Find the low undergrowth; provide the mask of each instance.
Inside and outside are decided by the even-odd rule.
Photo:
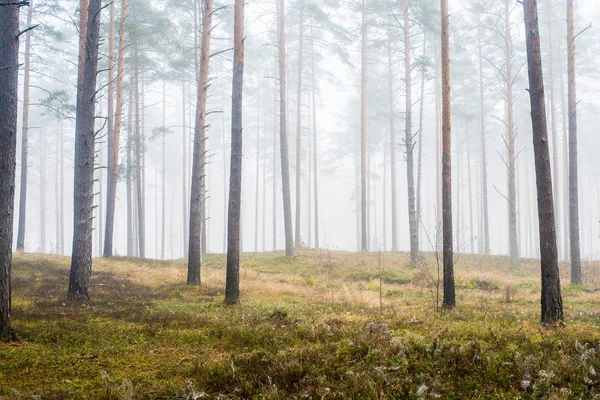
[[[15,257],[13,319],[20,343],[0,344],[0,399],[54,399],[77,398],[101,399],[212,398],[410,399],[429,398],[458,399],[600,399],[600,317],[598,296],[585,287],[565,289],[566,328],[539,328],[538,281],[535,272],[506,275],[507,267],[468,266],[458,271],[464,284],[458,286],[459,309],[437,315],[432,285],[410,283],[416,268],[406,265],[404,256],[386,255],[382,308],[376,295],[379,290],[376,256],[306,252],[290,261],[277,254],[245,255],[242,276],[242,305],[225,307],[222,302],[223,256],[209,256],[201,287],[186,287],[182,262],[150,262],[124,259],[96,260],[89,304],[66,304],[69,259],[28,255]],[[518,288],[506,302],[506,285]]]

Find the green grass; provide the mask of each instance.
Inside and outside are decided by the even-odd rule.
[[[383,306],[380,310],[378,254],[305,251],[290,260],[279,254],[245,254],[242,258],[242,305],[226,307],[223,303],[224,256],[208,256],[202,273],[203,287],[185,286],[185,263],[122,259],[95,259],[89,304],[66,304],[69,258],[33,255],[15,255],[14,275],[13,324],[21,343],[0,344],[0,398],[15,399],[43,398],[136,399],[176,398],[283,399],[298,398],[325,399],[407,399],[430,398],[457,399],[586,399],[600,396],[600,298],[587,287],[563,287],[567,327],[553,330],[539,327],[539,268],[532,261],[515,270],[504,257],[461,256],[456,268],[458,308],[450,313],[437,314],[435,304],[436,262],[428,255],[419,266],[408,265],[406,254],[382,255]],[[504,296],[508,286],[513,294],[509,303]],[[563,282],[569,281],[564,269]]]

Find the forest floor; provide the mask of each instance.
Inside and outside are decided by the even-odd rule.
[[[241,277],[241,306],[224,306],[224,255],[208,255],[202,270],[202,287],[187,287],[185,261],[164,262],[121,258],[94,260],[89,303],[66,304],[69,258],[43,255],[15,255],[13,273],[13,326],[21,343],[0,343],[0,399],[110,399],[207,398],[412,399],[427,398],[457,399],[600,398],[600,292],[593,291],[595,285],[576,287],[568,285],[568,268],[562,267],[566,327],[541,329],[539,322],[539,264],[525,260],[520,268],[511,268],[506,257],[459,256],[456,264],[457,308],[449,312],[436,312],[437,260],[429,253],[419,266],[409,265],[406,254],[349,253],[306,250],[290,260],[279,253],[243,254]],[[587,268],[588,280],[595,281],[595,269]]]

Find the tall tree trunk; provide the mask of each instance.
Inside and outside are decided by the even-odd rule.
[[[302,110],[302,73],[303,51],[303,31],[304,27],[303,20],[303,9],[300,10],[299,31],[298,66],[297,106],[296,129],[296,198],[295,221],[295,247],[298,248],[302,247],[301,226],[301,180],[302,176],[301,171],[301,151]]]
[[[124,99],[124,63],[126,31],[125,30],[127,15],[128,0],[121,0],[121,7],[117,69],[117,84],[116,109],[112,111],[113,102],[112,97],[113,89],[109,86],[109,117],[112,119],[109,122],[108,153],[106,212],[106,220],[103,256],[108,257],[113,256],[114,223],[116,204],[116,196],[118,176],[119,152]],[[111,5],[111,18],[109,46],[110,50],[113,54],[109,56],[109,81],[111,84],[114,79],[114,29],[112,21],[114,20],[114,1]],[[114,113],[114,124],[111,123]]]
[[[418,144],[417,179],[416,208],[416,219],[417,231],[419,234],[419,244],[420,242],[420,236],[422,221],[422,175],[423,153],[423,141],[424,133],[423,135],[424,102],[424,97],[425,77],[426,67],[421,65],[420,105],[419,116]],[[423,33],[423,60],[426,56],[427,44],[426,30]]]
[[[435,110],[436,132],[436,217],[435,234],[436,238],[435,243],[435,252],[439,254],[443,249],[443,195],[442,191],[443,165],[443,155],[441,139],[443,134],[442,121],[442,88],[441,75],[440,71],[442,71],[441,64],[441,53],[436,52],[435,59]]]
[[[559,144],[557,131],[556,112],[554,85],[554,80],[553,65],[554,63],[553,50],[552,25],[549,20],[548,25],[549,61],[549,75],[550,97],[551,134],[552,140],[552,156],[553,180],[554,208],[556,223],[557,244],[560,254],[561,234],[560,209],[559,170],[559,159],[558,161]]]
[[[11,277],[12,255],[13,223],[15,183],[18,101],[19,36],[19,14],[20,6],[9,0],[0,0],[0,65],[6,67],[0,69],[0,228],[0,341],[9,341],[16,340],[16,336],[11,327]]]
[[[391,246],[392,252],[398,251],[397,228],[397,197],[396,185],[397,181],[396,176],[396,147],[394,125],[394,105],[393,82],[392,56],[391,43],[391,32],[388,31],[387,53],[388,69],[389,122],[390,148],[390,165],[391,195]]]
[[[552,187],[551,169],[547,133],[545,103],[539,31],[538,25],[537,0],[523,0],[525,26],[531,112],[535,161],[541,259],[541,278],[542,282],[541,303],[541,319],[544,324],[553,324],[563,320],[563,312],[557,252]]]
[[[182,131],[182,217],[183,251],[184,251],[183,258],[188,256],[189,243],[188,238],[189,240],[188,230],[189,222],[187,212],[188,206],[186,198],[188,194],[187,187],[187,144],[188,136],[186,118],[186,91],[185,80],[182,83],[182,124],[183,122]]]
[[[258,252],[259,224],[259,204],[260,200],[259,196],[260,190],[260,71],[257,80],[257,101],[256,124],[256,150],[255,193],[255,219],[254,242],[254,249],[255,253]]]
[[[226,253],[227,243],[227,206],[228,202],[227,183],[228,179],[227,174],[227,147],[226,143],[225,120],[224,113],[221,113],[221,123],[223,151],[223,213],[224,217],[223,224],[223,253]],[[224,96],[222,99],[222,104],[224,104]]]
[[[239,304],[239,270],[240,248],[240,218],[242,178],[242,106],[244,55],[244,0],[235,0],[234,7],[234,50],[232,92],[232,112],[231,159],[228,220],[228,241],[226,275],[226,283],[225,304]]]
[[[77,89],[74,177],[74,216],[73,245],[68,294],[68,300],[89,300],[88,290],[92,267],[92,234],[95,143],[95,103],[98,62],[101,0],[90,0],[87,14],[92,17],[87,19],[86,39],[84,48],[79,48],[82,53],[80,57],[84,65]]]
[[[40,216],[40,253],[46,253],[46,141],[45,132],[40,132],[40,166],[39,164],[40,171]]]
[[[273,251],[277,251],[277,196],[278,192],[277,187],[277,122],[277,90],[275,87],[274,96],[274,116],[273,114],[274,122],[273,147],[273,159],[272,196],[273,205],[272,203],[273,213],[272,219],[273,247]]]
[[[361,199],[360,205],[361,209],[361,251],[368,251],[368,241],[367,210],[368,206],[367,201],[367,128],[366,112],[367,102],[366,95],[367,79],[366,74],[367,52],[366,4],[366,0],[362,0],[361,16],[362,20],[361,27],[361,113],[360,160],[361,170],[360,177]]]
[[[202,211],[205,206],[205,199],[206,131],[206,110],[210,53],[210,38],[212,26],[213,0],[202,0],[203,14],[199,78],[197,90],[197,100],[193,156],[191,188],[190,207],[188,271],[187,281],[188,285],[199,285],[201,281],[201,272],[203,248],[202,243],[202,235],[204,224]]]
[[[166,209],[166,136],[167,132],[166,123],[166,83],[163,79],[162,108],[162,121],[163,131],[161,137],[161,170],[162,174],[161,191],[161,207],[162,205],[161,214],[161,259],[165,261],[165,249],[166,227],[165,217]]]
[[[143,148],[143,133],[140,125],[141,121],[140,108],[140,98],[143,94],[139,90],[140,79],[139,66],[138,42],[134,42],[134,46],[135,68],[134,66],[135,80],[135,141],[135,166],[137,213],[138,243],[138,256],[145,259],[145,224],[144,201],[143,182],[144,178],[143,173],[143,160],[142,156]]]
[[[287,122],[286,115],[287,109],[286,74],[285,57],[286,59],[285,46],[285,0],[280,0],[276,3],[278,7],[277,13],[279,17],[278,21],[279,51],[279,72],[280,94],[280,146],[281,162],[282,182],[283,198],[284,220],[285,238],[286,256],[290,257],[294,255],[292,222],[291,203],[290,184],[289,163],[287,133]]]
[[[133,140],[132,127],[133,105],[133,94],[132,85],[130,84],[128,99],[128,109],[127,132],[126,161],[126,191],[127,213],[127,256],[132,258],[135,254],[135,244],[133,224],[133,215],[132,166],[132,146]]]
[[[442,109],[443,155],[442,159],[443,167],[442,192],[443,214],[443,284],[444,291],[443,296],[443,304],[444,308],[452,308],[456,306],[454,276],[453,248],[452,209],[451,176],[451,122],[450,79],[449,31],[448,0],[441,0],[441,34],[442,38],[441,49],[442,79]]]
[[[60,186],[59,215],[60,229],[59,231],[60,255],[65,255],[64,230],[64,167],[64,139],[63,122],[61,119],[60,124],[59,152],[60,160],[59,166],[60,170],[59,174],[60,180]]]
[[[412,129],[412,90],[410,32],[409,26],[410,22],[409,17],[409,0],[404,0],[404,52],[405,82],[405,98],[406,102],[405,109],[405,142],[406,150],[407,172],[408,208],[410,239],[410,255],[412,263],[417,263],[419,258],[419,234],[417,214],[415,200],[414,152]]]
[[[511,265],[515,266],[519,265],[519,248],[517,226],[516,178],[516,170],[515,165],[516,161],[514,119],[513,76],[512,70],[513,62],[513,57],[510,18],[510,0],[505,0],[505,33],[506,75],[506,96],[507,118],[508,172],[508,195],[509,217],[510,256],[511,260]]]
[[[474,232],[473,213],[474,212],[473,201],[471,166],[470,142],[468,128],[468,122],[466,125],[466,134],[467,138],[466,142],[467,152],[467,164],[468,182],[469,204],[469,224],[470,244],[471,254],[475,254]]]
[[[486,133],[486,116],[484,90],[483,63],[483,47],[481,41],[481,21],[479,17],[478,22],[478,54],[479,76],[480,118],[480,131],[481,153],[481,165],[482,205],[482,220],[483,230],[482,235],[484,253],[489,255],[491,251],[490,246],[488,192],[487,160]]]
[[[579,205],[578,182],[578,162],[577,139],[577,108],[575,62],[575,45],[574,22],[573,0],[567,0],[567,46],[568,68],[568,110],[569,144],[569,212],[571,271],[571,284],[578,285],[583,283],[582,278],[580,249],[579,226]]]
[[[267,176],[267,161],[266,138],[266,133],[265,136],[265,144],[263,152],[263,157],[262,180],[262,217],[261,222],[262,252],[266,252],[266,198]]]
[[[30,71],[31,35],[31,31],[27,31],[25,35],[24,73],[23,86],[23,105],[22,126],[21,149],[21,167],[19,207],[19,213],[17,239],[17,251],[24,252],[26,220],[27,184],[27,166],[29,122],[29,111]],[[27,12],[27,27],[30,27],[32,23],[32,15],[34,4],[33,0],[31,0]]]

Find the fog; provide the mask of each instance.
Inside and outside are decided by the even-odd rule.
[[[296,137],[300,107],[301,147],[301,237],[305,247],[315,247],[315,228],[319,231],[320,249],[360,250],[361,8],[359,1],[350,2],[297,0],[286,3],[287,106],[292,206],[295,216],[296,192]],[[201,17],[194,13],[194,1],[130,1],[126,30],[125,91],[113,252],[127,255],[126,146],[135,118],[132,84],[134,63],[140,69],[140,121],[142,136],[142,180],[147,258],[184,258],[189,215],[191,163],[197,89],[195,70]],[[510,254],[507,169],[504,25],[504,1],[450,1],[454,235],[455,252],[483,252],[481,121],[479,86],[478,33],[482,42],[490,253]],[[31,39],[31,62],[25,251],[70,254],[73,225],[73,165],[78,36],[78,4],[73,1],[47,1],[34,4]],[[253,1],[246,3],[245,61],[243,103],[242,252],[283,250],[284,234],[279,153],[277,42],[275,2]],[[396,171],[398,251],[409,251],[408,189],[405,138],[405,56],[401,2],[366,1],[366,104],[368,159],[368,242],[370,251],[392,251],[389,84],[392,79]],[[440,137],[439,95],[435,93],[439,80],[439,1],[410,1],[412,132],[414,136],[415,176],[418,164],[417,150],[422,146],[421,220],[419,228],[420,251],[434,251],[439,230],[438,218],[436,137]],[[232,4],[218,2],[213,18],[207,111],[207,253],[225,252],[231,126]],[[600,258],[600,197],[596,134],[599,99],[597,95],[600,6],[594,2],[578,2],[575,12],[579,149],[579,205],[582,258]],[[540,26],[551,155],[556,147],[557,218],[559,257],[566,261],[567,203],[564,143],[566,134],[567,70],[565,8],[561,1],[540,1]],[[510,1],[516,161],[517,232],[521,257],[539,257],[532,142],[522,5]],[[97,104],[97,160],[93,255],[102,255],[106,213],[108,12],[103,12]],[[314,147],[317,159],[319,224],[314,223]],[[300,32],[302,36],[301,106],[297,103]],[[391,50],[392,74],[388,69],[388,44]],[[120,14],[117,7],[115,30],[118,34]],[[133,42],[139,45],[138,57],[133,56]],[[21,198],[16,190],[16,213]],[[19,145],[17,165],[23,155]],[[304,14],[300,29],[300,9]],[[22,171],[17,167],[17,183]]]

